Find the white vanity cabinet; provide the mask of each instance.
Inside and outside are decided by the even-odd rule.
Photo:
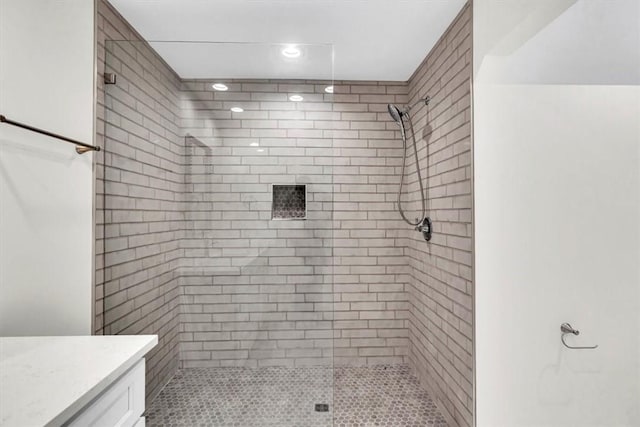
[[[22,337],[0,338],[0,427],[29,427],[52,426],[87,427],[143,427],[145,404],[145,354],[157,344],[157,335],[143,336],[87,336],[65,337]]]
[[[144,426],[145,395],[145,362],[143,358],[120,378],[71,420],[68,425],[72,427],[102,426],[135,427]]]

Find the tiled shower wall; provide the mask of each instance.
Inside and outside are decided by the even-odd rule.
[[[323,92],[328,83],[308,81],[245,81],[228,81],[229,92],[215,92],[210,81],[185,81],[183,86],[182,125],[187,137],[187,226],[182,275],[181,360],[182,366],[241,366],[404,363],[407,351],[407,322],[406,265],[402,249],[396,245],[398,219],[394,209],[395,186],[402,153],[397,125],[388,116],[386,104],[407,102],[407,83],[387,82],[335,83],[335,96]],[[271,219],[271,184],[307,184],[307,220],[280,221]],[[304,102],[288,101],[289,94],[302,94]],[[245,109],[241,114],[228,111],[234,105]]]
[[[106,2],[99,1],[98,141],[107,149],[98,156],[96,333],[159,333],[160,343],[148,360],[148,392],[152,397],[174,372],[180,358],[182,366],[278,365],[402,363],[407,360],[453,423],[470,426],[472,405],[471,278],[471,179],[469,91],[470,67],[470,9],[467,5],[409,82],[335,82],[335,95],[325,95],[322,81],[230,81],[228,93],[213,92],[208,81],[182,81],[145,43],[107,43],[118,80],[105,99],[101,81],[105,56],[105,39],[140,40],[137,34]],[[429,245],[400,220],[394,206],[402,153],[397,125],[389,118],[385,104],[411,102],[427,94],[434,98],[430,106],[413,111],[422,167],[428,175],[430,213],[434,221],[434,239]],[[307,221],[270,221],[270,183],[308,183],[309,212]],[[415,172],[407,178],[407,201],[413,218],[419,198]],[[296,92],[306,97],[303,103],[288,102],[286,95]],[[241,114],[228,112],[235,105],[246,108]]]
[[[409,82],[409,98],[412,103],[428,94],[433,98],[429,106],[416,108],[413,113],[422,170],[427,172],[428,206],[434,229],[433,239],[428,244],[418,235],[412,232],[406,242],[406,254],[410,269],[409,300],[411,304],[409,320],[409,364],[436,398],[439,407],[454,425],[472,426],[473,393],[472,274],[472,211],[471,128],[471,6],[467,4],[411,78]],[[417,200],[417,179],[415,172],[407,178],[411,188],[411,200]]]
[[[322,82],[235,82],[228,93],[214,93],[209,82],[179,82],[173,72],[142,42],[106,42],[108,70],[119,75],[117,84],[109,87],[106,98],[100,84],[100,108],[106,103],[106,156],[99,161],[99,196],[97,234],[98,295],[97,305],[99,333],[158,333],[161,343],[148,360],[149,392],[151,396],[171,375],[175,366],[176,330],[180,328],[182,366],[359,364],[398,363],[406,361],[407,337],[406,264],[396,242],[398,223],[393,204],[400,155],[397,127],[386,114],[386,102],[406,103],[407,83],[355,82],[336,85],[336,95],[326,95]],[[306,221],[270,221],[270,183],[308,183],[309,213]],[[104,2],[100,14],[101,39],[140,40],[136,33]],[[287,93],[303,93],[304,103],[288,102]],[[245,106],[246,112],[234,115],[227,110],[231,104]],[[100,64],[104,64],[105,42],[100,43]],[[176,307],[183,304],[179,327]],[[98,130],[104,129],[101,115]],[[255,141],[264,152],[258,154]]]
[[[176,371],[178,357],[178,283],[176,271],[183,252],[180,248],[183,224],[182,196],[184,192],[182,167],[184,147],[180,136],[178,111],[180,82],[177,76],[105,1],[98,1],[98,99],[97,142],[104,150],[97,153],[96,180],[96,334],[159,334],[159,343],[147,356],[147,396],[152,398]],[[106,62],[106,71],[117,73],[117,84],[106,87],[101,81]],[[106,40],[132,40],[128,42],[115,42]]]

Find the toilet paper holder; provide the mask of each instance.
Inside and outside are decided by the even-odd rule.
[[[565,337],[568,333],[576,336],[580,334],[579,330],[575,329],[568,323],[564,323],[559,327],[562,333],[561,340],[564,346],[570,349],[576,349],[580,350],[585,349],[594,349],[598,348],[598,345],[590,346],[574,346],[568,345],[565,341]]]

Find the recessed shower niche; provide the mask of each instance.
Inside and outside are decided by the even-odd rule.
[[[274,184],[272,187],[272,219],[277,220],[302,220],[306,219],[306,185],[302,184],[290,185],[284,185]]]

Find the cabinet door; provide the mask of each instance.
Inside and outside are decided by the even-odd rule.
[[[104,393],[99,396],[88,406],[84,409],[69,423],[69,427],[129,427],[136,426],[145,409],[145,362],[143,358],[121,377],[112,384]]]

